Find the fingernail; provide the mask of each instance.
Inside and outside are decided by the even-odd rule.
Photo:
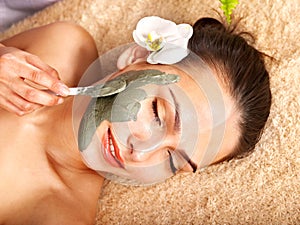
[[[61,104],[65,101],[64,100],[63,98],[59,98],[58,102],[57,103],[57,104]]]
[[[25,112],[21,111],[17,111],[19,112],[16,112],[18,116],[22,116],[25,115]]]
[[[58,94],[61,94],[63,96],[68,96],[70,91],[69,92],[69,88],[64,84],[59,84],[59,89],[60,93]]]

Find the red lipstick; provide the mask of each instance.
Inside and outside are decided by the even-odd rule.
[[[121,157],[120,153],[120,149],[119,149],[117,144],[112,134],[110,129],[109,128],[103,138],[102,142],[103,146],[102,150],[104,158],[109,164],[115,167],[124,168],[124,164],[123,166],[124,161]]]

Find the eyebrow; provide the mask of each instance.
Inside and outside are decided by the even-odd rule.
[[[180,107],[176,98],[172,90],[169,87],[169,91],[172,97],[175,107],[174,125],[174,129],[176,132],[180,132],[181,130],[181,120],[179,112],[180,112]],[[197,169],[197,164],[191,160],[184,150],[179,150],[180,155],[186,160],[193,170],[193,173],[195,173]]]

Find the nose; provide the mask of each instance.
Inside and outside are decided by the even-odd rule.
[[[162,143],[166,135],[165,128],[162,127],[158,128],[153,121],[153,123],[146,123],[141,121],[137,121],[133,123],[132,122],[132,127],[130,124],[129,127],[130,133],[127,140],[127,144],[130,148],[130,152],[135,155],[136,155],[137,159],[140,159],[148,153],[153,151],[159,147]]]
[[[128,123],[128,127],[130,134],[129,139],[134,140],[138,140],[142,142],[145,141],[149,140],[151,138],[152,134],[151,126],[148,125],[150,124],[144,121],[138,120],[136,121],[132,121]]]
[[[134,162],[143,162],[149,159],[149,152],[145,152],[136,150],[135,151],[134,146],[131,146],[130,153],[130,160]]]
[[[144,125],[139,127],[139,133],[133,133],[129,136],[127,144],[129,148],[128,157],[134,162],[141,162],[149,160],[151,158],[159,158],[163,157],[159,154],[167,153],[167,149],[173,149],[175,145],[174,138],[170,137],[166,134],[165,129],[149,129]]]

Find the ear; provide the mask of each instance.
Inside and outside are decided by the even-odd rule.
[[[148,50],[136,44],[134,44],[134,45],[125,50],[119,57],[117,62],[117,66],[119,70],[121,70],[130,65],[133,64],[144,61],[146,61],[148,56],[150,54]]]

